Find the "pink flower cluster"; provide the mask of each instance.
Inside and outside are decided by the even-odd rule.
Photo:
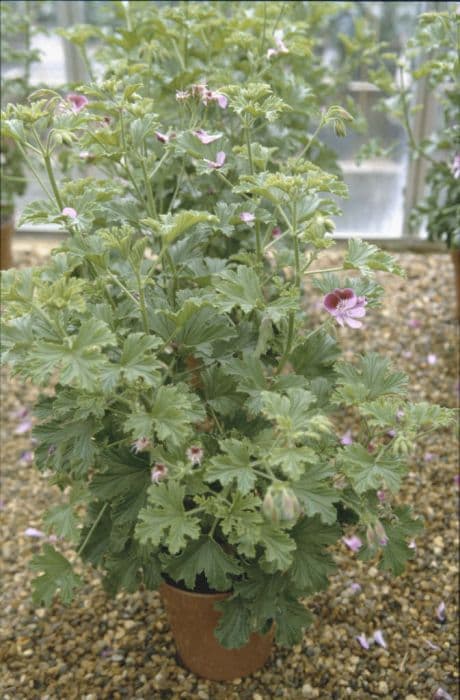
[[[217,102],[217,103],[221,109],[225,109],[228,104],[228,98],[223,94],[209,89],[205,83],[201,84],[194,84],[187,90],[180,90],[176,91],[176,99],[181,102],[187,100],[191,97],[197,98],[206,106],[212,102]]]
[[[278,30],[274,32],[274,41],[277,48],[269,48],[267,52],[267,58],[271,58],[274,56],[281,54],[285,54],[289,53],[289,51],[283,40],[284,33],[283,30]]]

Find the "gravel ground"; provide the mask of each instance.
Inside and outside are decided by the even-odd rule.
[[[425,518],[426,529],[416,543],[415,557],[398,580],[362,563],[343,545],[334,552],[340,567],[328,591],[312,598],[309,604],[317,619],[299,645],[290,650],[275,648],[268,665],[252,677],[228,683],[207,682],[194,676],[178,664],[167,621],[157,594],[143,591],[109,600],[102,591],[97,573],[86,573],[87,584],[68,609],[56,602],[49,610],[33,608],[30,598],[30,557],[39,550],[41,540],[24,534],[27,527],[41,528],[40,514],[61,496],[20,454],[30,449],[30,436],[13,434],[19,420],[10,415],[23,406],[30,406],[36,393],[3,372],[2,472],[3,612],[0,631],[2,672],[0,682],[1,700],[27,700],[171,699],[233,700],[379,698],[414,700],[457,697],[457,592],[458,588],[457,445],[452,432],[441,431],[420,441],[402,496]],[[375,350],[388,355],[411,376],[410,393],[414,400],[426,399],[449,406],[457,405],[457,357],[458,327],[454,320],[453,273],[448,255],[436,254],[426,256],[405,253],[397,256],[408,273],[407,280],[382,275],[387,291],[385,307],[369,312],[365,331],[343,331],[343,346],[349,350]],[[370,638],[377,629],[382,631],[387,648],[374,643],[365,651],[355,638],[364,632]],[[46,246],[33,254],[17,248],[17,263],[28,264],[46,255]],[[444,623],[439,622],[436,610],[443,601],[447,615]],[[337,264],[337,251],[326,255],[327,264]]]

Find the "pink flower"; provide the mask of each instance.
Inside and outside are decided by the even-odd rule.
[[[281,229],[279,226],[275,226],[272,230],[272,237],[275,238],[275,239],[280,237],[282,233]]]
[[[197,446],[191,445],[186,451],[186,455],[190,462],[194,465],[200,465],[202,461],[204,455],[204,451],[201,446]]]
[[[428,364],[433,365],[437,363],[437,358],[436,354],[432,353],[429,353],[427,357],[427,360]]]
[[[190,97],[190,93],[188,91],[178,90],[176,92],[176,100],[180,102],[184,102],[185,101]]]
[[[374,633],[373,638],[376,643],[380,646],[384,648],[388,647],[384,639],[383,634],[381,630],[376,630]]]
[[[362,541],[361,540],[358,536],[354,535],[350,536],[352,537],[342,537],[342,540],[344,543],[351,551],[356,552],[360,549],[362,545]]]
[[[340,440],[341,444],[345,446],[353,444],[353,442],[351,430],[347,430],[342,436]]]
[[[269,48],[267,52],[267,58],[270,58],[279,54],[285,54],[289,53],[289,51],[283,40],[284,33],[283,30],[278,30],[274,32],[274,41],[277,49]]]
[[[387,435],[392,438],[394,438],[397,434],[396,430],[392,429],[391,429],[387,431]]]
[[[214,91],[208,90],[203,98],[203,102],[206,106],[209,101],[216,101],[221,109],[226,109],[228,103],[228,99],[224,94],[220,93]]]
[[[446,607],[444,602],[442,601],[438,606],[436,609],[436,616],[439,622],[444,623],[446,622]]]
[[[324,307],[336,320],[342,326],[347,325],[352,328],[361,328],[362,322],[355,319],[364,317],[366,313],[365,306],[367,302],[365,297],[358,297],[353,290],[349,288],[343,289],[336,289],[332,292],[326,295],[323,300]]]
[[[369,643],[364,633],[363,633],[360,635],[355,637],[363,649],[368,650],[369,648]]]
[[[150,439],[144,436],[134,441],[131,448],[132,451],[137,454],[148,449],[152,447],[153,445]]]
[[[71,207],[64,207],[62,210],[61,214],[70,218],[75,219],[77,218],[77,213],[75,209]]]
[[[167,466],[161,463],[157,462],[154,466],[151,471],[151,481],[154,483],[158,483],[162,480],[165,479],[168,473],[168,469]]]
[[[376,493],[377,497],[380,502],[384,502],[386,499],[386,494],[384,490],[378,490]]]
[[[456,154],[454,157],[452,165],[452,173],[455,179],[459,179],[460,177],[460,154]]]
[[[207,166],[213,169],[220,169],[224,164],[226,159],[226,155],[224,151],[219,151],[216,156],[216,160],[214,161],[206,159],[203,160],[209,165]]]
[[[35,528],[31,527],[29,527],[24,531],[24,535],[36,538],[41,538],[46,537],[45,533]]]
[[[75,93],[71,93],[66,96],[66,100],[71,103],[73,112],[78,112],[85,108],[89,101],[84,95],[80,95]]]
[[[249,223],[255,220],[255,215],[250,212],[244,212],[240,213],[240,219],[245,223]]]
[[[396,417],[399,422],[404,416],[405,415],[403,410],[402,409],[398,409],[396,413]]]
[[[170,140],[176,136],[175,132],[172,132],[168,134],[161,133],[163,132],[156,131],[155,134],[157,140],[163,143],[169,143]]]
[[[200,129],[193,132],[196,137],[204,144],[208,144],[213,142],[221,138],[223,134],[210,134],[204,130]]]

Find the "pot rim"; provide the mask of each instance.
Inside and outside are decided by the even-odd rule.
[[[203,593],[186,590],[170,583],[163,579],[162,583],[161,585],[169,588],[179,592],[185,596],[194,598],[207,599],[213,598],[217,600],[221,600],[227,598],[233,594],[232,590],[225,592],[207,593]]]

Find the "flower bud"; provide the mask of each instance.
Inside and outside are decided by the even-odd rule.
[[[273,522],[278,522],[278,516],[271,490],[271,486],[267,491],[264,498],[262,506],[262,510],[265,517]]]
[[[287,487],[280,486],[276,487],[272,486],[267,490],[262,506],[262,510],[265,517],[274,523],[283,522],[295,522],[301,513],[301,508],[297,497],[293,490]]]

